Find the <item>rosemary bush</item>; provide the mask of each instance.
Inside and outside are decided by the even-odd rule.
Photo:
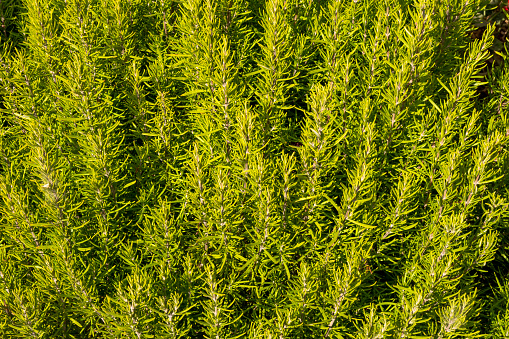
[[[0,334],[4,338],[509,338],[509,176],[509,66],[486,68],[496,26],[488,25],[480,39],[470,38],[475,16],[487,6],[478,0],[313,0],[1,0],[0,40]],[[489,95],[479,98],[481,86]]]

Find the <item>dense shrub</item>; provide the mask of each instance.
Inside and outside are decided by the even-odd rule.
[[[493,39],[507,24],[503,4],[464,0],[313,0],[184,0],[2,0],[0,79],[0,329],[2,338],[404,338],[509,337],[508,187],[509,75],[502,38]],[[488,12],[497,14],[500,26],[475,20]]]

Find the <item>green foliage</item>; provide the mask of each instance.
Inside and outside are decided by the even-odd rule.
[[[439,338],[509,338],[509,149],[509,70],[506,62],[489,68],[496,26],[487,24],[480,39],[471,39],[475,16],[494,8],[478,0],[357,1],[247,0],[129,0],[1,0],[0,15],[0,335],[5,338]],[[507,49],[496,56],[507,58]]]

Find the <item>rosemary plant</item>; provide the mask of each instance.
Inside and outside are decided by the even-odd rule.
[[[2,338],[304,338],[509,338],[509,105],[509,70],[507,63],[488,68],[496,27],[490,23],[479,40],[471,38],[474,18],[489,5],[479,0],[315,0],[0,0],[0,334]]]

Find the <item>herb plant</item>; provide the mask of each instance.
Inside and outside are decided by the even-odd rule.
[[[486,24],[477,40],[471,38],[476,16],[491,5],[477,0],[263,0],[0,0],[0,334],[4,338],[509,338],[509,165],[509,70],[507,64],[489,67],[496,25]],[[508,50],[497,48],[497,58],[505,58]]]

